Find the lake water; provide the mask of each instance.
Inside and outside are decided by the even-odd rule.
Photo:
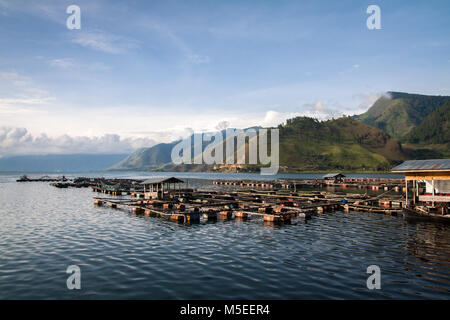
[[[218,221],[214,223],[187,225],[173,223],[154,218],[134,215],[126,211],[94,206],[91,189],[57,189],[45,183],[16,183],[17,174],[0,174],[0,299],[274,299],[423,299],[450,299],[450,226],[426,223],[408,223],[401,218],[369,213],[343,212],[327,213],[315,216],[306,222],[280,226],[266,225],[261,220],[239,221]],[[378,265],[381,269],[381,290],[369,290],[366,286],[367,275],[366,270],[369,265]],[[81,269],[81,290],[68,290],[66,285],[68,265],[78,265]],[[149,173],[91,173],[92,176],[147,177]],[[178,174],[184,178],[199,178],[198,174]],[[213,175],[199,175],[203,178],[217,178]]]

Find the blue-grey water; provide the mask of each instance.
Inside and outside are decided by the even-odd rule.
[[[310,221],[281,226],[266,225],[261,221],[219,221],[215,223],[187,225],[173,223],[150,217],[137,216],[125,211],[103,207],[94,207],[91,189],[57,189],[45,183],[15,183],[18,175],[0,174],[0,299],[262,299],[448,299],[450,295],[450,226],[426,223],[408,223],[401,218],[369,213],[327,213],[315,216]],[[381,269],[381,290],[369,290],[366,285],[367,275],[366,270],[369,265],[378,265]],[[78,265],[81,269],[81,290],[68,290],[66,269],[70,265]],[[185,178],[198,176],[185,174]]]

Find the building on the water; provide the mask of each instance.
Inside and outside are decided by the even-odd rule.
[[[325,175],[321,178],[324,180],[328,183],[337,183],[342,182],[343,178],[346,176],[340,173],[330,173]]]
[[[151,178],[141,183],[144,187],[144,199],[164,199],[164,195],[170,190],[176,190],[176,186],[180,184],[185,182],[175,177],[158,177],[156,178]]]
[[[435,207],[435,205],[439,205],[443,212],[447,210],[450,199],[450,159],[442,159],[438,160],[414,160],[406,161],[392,169],[393,173],[405,173],[406,205],[425,205],[429,207]]]

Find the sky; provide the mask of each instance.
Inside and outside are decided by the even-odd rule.
[[[169,142],[194,132],[209,131],[227,127],[245,128],[256,125],[273,126],[293,117],[303,115],[324,119],[362,113],[379,97],[387,91],[399,91],[425,94],[450,95],[450,1],[378,0],[365,1],[239,0],[132,1],[80,0],[0,0],[0,156],[42,153],[121,153],[163,142]],[[369,30],[366,25],[368,5],[379,5],[381,12],[381,30]],[[81,30],[68,30],[66,8],[75,4],[81,9]]]

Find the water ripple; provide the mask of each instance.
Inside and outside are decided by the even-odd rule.
[[[362,299],[420,299],[427,298],[448,299],[450,295],[450,227],[425,223],[409,224],[401,218],[365,213],[324,213],[307,221],[284,226],[265,225],[261,220],[241,221],[223,221],[187,226],[148,217],[136,216],[126,211],[92,206],[92,192],[87,189],[71,189],[59,190],[44,183],[19,184],[12,181],[0,181],[0,299],[118,299]],[[82,273],[82,291],[71,291],[66,289],[67,267],[73,264],[80,266]],[[366,288],[366,267],[372,264],[380,266],[382,273],[382,289],[373,291]]]

